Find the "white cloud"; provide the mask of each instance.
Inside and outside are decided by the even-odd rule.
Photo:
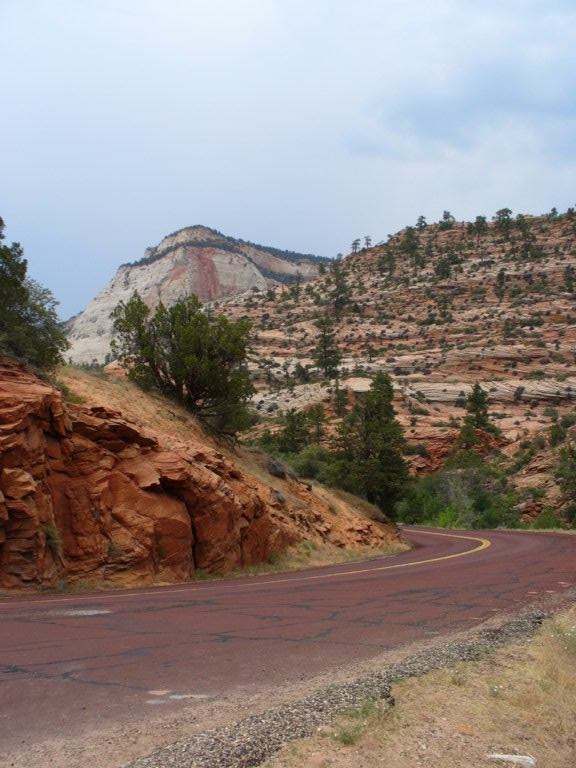
[[[446,208],[463,217],[505,206],[533,211],[573,205],[576,15],[571,3],[510,0],[506,2],[359,0],[114,0],[28,0],[4,0],[0,8],[2,93],[4,158],[0,188],[0,211],[8,223],[8,234],[23,241],[34,273],[64,300],[63,314],[77,310],[103,284],[120,262],[139,257],[143,248],[180,226],[202,222],[243,238],[330,255],[345,249],[355,235],[370,234],[377,240],[423,213],[434,219]]]

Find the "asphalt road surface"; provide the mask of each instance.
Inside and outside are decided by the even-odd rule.
[[[10,598],[0,603],[0,753],[73,732],[167,714],[203,698],[301,680],[349,662],[366,660],[387,650],[408,643],[473,627],[500,612],[506,612],[576,585],[576,536],[495,531],[451,534],[416,528],[405,530],[415,549],[393,557],[293,573],[107,593]]]

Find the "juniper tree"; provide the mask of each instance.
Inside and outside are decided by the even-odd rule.
[[[503,208],[497,211],[493,219],[498,230],[508,238],[513,225],[512,216],[512,210],[508,208]]]
[[[160,303],[153,313],[136,291],[127,302],[121,302],[112,312],[114,335],[112,350],[127,369],[129,378],[142,388],[151,388],[177,400],[194,413],[209,427],[223,437],[234,437],[237,431],[247,425],[246,403],[253,391],[246,364],[250,333],[250,323],[245,319],[232,321],[223,316],[205,312],[196,295],[181,299],[169,308]]]
[[[450,212],[445,210],[441,219],[438,224],[438,229],[443,230],[447,230],[453,228],[455,222],[455,218]]]

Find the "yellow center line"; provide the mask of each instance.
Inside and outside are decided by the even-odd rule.
[[[491,541],[487,539],[473,536],[418,530],[421,534],[473,541],[479,544],[472,549],[462,552],[415,561],[372,567],[356,570],[340,571],[336,573],[318,574],[313,575],[271,579],[267,581],[257,581],[240,584],[218,582],[213,584],[195,585],[189,584],[176,589],[167,589],[157,588],[153,590],[117,594],[81,596],[40,600],[16,601],[8,600],[0,604],[0,608],[4,606],[37,605],[67,602],[100,601],[172,594],[194,591],[205,591],[210,588],[219,587],[231,588],[258,587],[269,585],[326,579],[378,572],[440,562],[471,555],[491,547]]]

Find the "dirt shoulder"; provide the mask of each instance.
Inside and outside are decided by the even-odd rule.
[[[310,738],[293,742],[264,764],[268,768],[374,768],[385,765],[389,768],[412,768],[416,766],[441,766],[445,768],[463,768],[502,765],[542,765],[548,768],[565,768],[576,764],[576,678],[573,671],[576,658],[576,607],[571,607],[546,620],[534,636],[480,654],[477,659],[459,662],[416,678],[401,680],[391,687],[392,700],[369,699],[341,715]],[[524,756],[525,762],[506,761],[505,756]]]

